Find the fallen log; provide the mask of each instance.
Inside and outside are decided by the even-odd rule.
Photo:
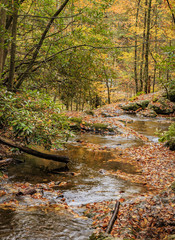
[[[106,233],[110,234],[112,230],[114,224],[117,218],[118,213],[119,209],[120,203],[119,201],[116,201],[114,212],[110,220],[106,230]]]
[[[26,153],[37,157],[42,158],[49,160],[51,160],[59,162],[67,163],[69,162],[69,158],[65,156],[60,156],[53,154],[49,154],[45,153],[29,148],[18,143],[15,143],[11,140],[0,136],[0,143],[6,145],[10,146],[11,147],[17,148],[22,151]]]

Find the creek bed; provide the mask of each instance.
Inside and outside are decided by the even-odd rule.
[[[141,185],[128,182],[114,176],[105,174],[105,171],[116,170],[121,170],[127,173],[137,174],[133,166],[129,164],[113,161],[116,157],[120,159],[120,151],[100,151],[91,151],[77,144],[69,144],[67,151],[62,153],[66,154],[70,157],[69,171],[56,174],[47,173],[48,169],[54,169],[60,167],[59,163],[37,158],[24,154],[21,158],[24,162],[20,164],[9,166],[8,173],[10,181],[14,183],[19,182],[28,182],[33,184],[40,183],[47,183],[53,181],[68,182],[65,186],[59,187],[63,193],[68,205],[72,206],[75,212],[81,214],[82,209],[81,206],[85,204],[107,200],[115,200],[122,197],[127,198],[133,197],[134,195],[145,191],[145,188]],[[34,208],[28,212],[23,209],[17,209],[14,211],[10,209],[0,209],[1,220],[0,225],[0,239],[4,240],[21,239],[45,239],[82,240],[87,240],[94,230],[90,228],[91,219],[82,219],[74,216],[70,213],[66,211],[47,211],[43,208]],[[158,127],[166,131],[170,123],[160,120],[138,119],[134,116],[125,115],[121,117],[128,121],[128,119],[133,120],[127,125],[135,130],[145,135],[152,141],[157,141],[154,132]],[[134,145],[140,145],[144,143],[135,139],[121,139],[120,137],[85,134],[78,137],[85,141],[92,143],[96,143],[102,146],[107,146],[108,148],[125,147],[130,147]]]

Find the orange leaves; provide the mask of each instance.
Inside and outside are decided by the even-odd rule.
[[[120,203],[124,203],[122,202],[127,201],[123,198],[121,198],[119,199]]]
[[[5,194],[6,196],[6,192],[4,190],[0,190],[0,197],[4,196]]]

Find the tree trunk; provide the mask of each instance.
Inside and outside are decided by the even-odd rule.
[[[145,46],[145,37],[146,33],[145,35],[146,30],[146,26],[147,12],[147,0],[145,0],[145,8],[144,23],[143,38],[142,51],[141,49],[142,54],[141,56],[140,71],[140,88],[139,90],[140,92],[143,91],[143,68],[144,62]]]
[[[156,4],[155,13],[155,29],[156,27],[155,32],[155,51],[157,54],[157,26],[158,28],[157,24],[158,16],[157,6]],[[153,93],[155,90],[156,77],[157,67],[157,63],[154,59],[155,64],[154,62],[154,67],[153,82]]]
[[[103,65],[105,77],[106,79],[106,83],[108,98],[108,104],[112,103],[111,102],[110,95],[110,89],[108,76],[104,65]]]
[[[0,33],[1,31],[0,36],[0,80],[1,80],[2,72],[3,72],[4,52],[4,45],[5,39],[4,35],[5,33],[6,17],[6,11],[5,9],[1,7],[0,10]],[[8,0],[1,0],[1,3],[5,5],[6,5],[7,1]],[[1,85],[1,81],[0,82]]]
[[[172,9],[171,8],[171,4],[170,6],[169,0],[166,0],[169,8],[171,12],[174,24],[175,24],[175,16]]]
[[[12,40],[10,54],[10,66],[9,73],[8,86],[8,90],[11,91],[13,90],[13,85],[15,69],[15,64],[16,48],[16,44],[17,28],[17,21],[18,15],[17,17],[18,9],[18,1],[14,1],[13,6],[13,14],[12,31]]]
[[[138,84],[137,69],[137,33],[138,19],[140,4],[141,0],[139,0],[138,3],[138,5],[136,15],[136,19],[135,28],[136,26],[135,35],[135,50],[134,65],[134,69],[135,83],[135,87],[136,93],[137,93],[139,89],[138,88]]]
[[[69,161],[68,157],[55,155],[53,154],[48,154],[40,152],[41,151],[34,150],[25,146],[20,145],[22,144],[16,143],[15,143],[9,139],[4,138],[0,136],[0,143],[5,145],[9,145],[8,146],[17,148],[22,151],[29,154],[37,157],[46,159],[55,161],[59,162],[68,163]]]
[[[148,11],[147,22],[146,37],[146,41],[145,56],[145,69],[144,73],[145,79],[145,88],[144,86],[145,93],[148,93],[148,86],[149,70],[149,47],[150,43],[149,45],[150,31],[151,15],[151,8],[152,0],[149,0]]]

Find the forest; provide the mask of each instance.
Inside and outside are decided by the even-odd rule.
[[[0,223],[3,229],[0,233],[0,238],[5,240],[10,238],[29,239],[62,239],[162,239],[166,240],[175,239],[175,214],[174,210],[175,194],[175,77],[175,0],[169,0],[56,0],[0,0],[0,7],[0,204]],[[35,220],[40,225],[39,231],[35,225]]]

